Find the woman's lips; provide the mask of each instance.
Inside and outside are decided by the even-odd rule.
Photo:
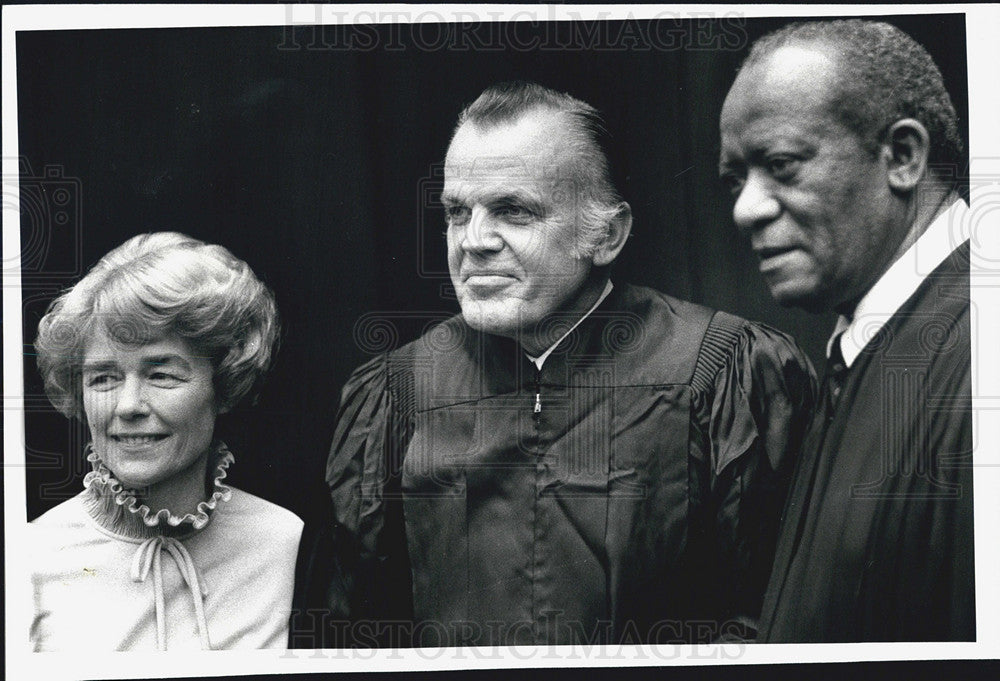
[[[116,443],[133,446],[139,446],[156,442],[164,439],[168,436],[164,434],[143,434],[139,435],[112,435],[111,437]]]

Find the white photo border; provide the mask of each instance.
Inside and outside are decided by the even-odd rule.
[[[975,490],[977,643],[944,643],[646,646],[557,646],[493,649],[469,648],[444,649],[212,652],[176,656],[136,653],[89,656],[29,653],[27,634],[31,605],[27,563],[23,551],[26,521],[22,354],[25,347],[22,335],[18,191],[5,191],[3,222],[4,471],[6,631],[7,669],[48,679],[180,677],[242,674],[436,670],[586,666],[600,667],[866,661],[875,660],[987,659],[1000,657],[1000,584],[991,572],[1000,561],[1000,544],[997,540],[1000,505],[1000,418],[990,418],[1000,403],[1000,307],[1000,270],[972,274],[973,357],[977,359],[973,382],[976,459]],[[972,207],[1000,204],[1000,93],[995,86],[1000,54],[1000,6],[965,4],[939,5],[635,5],[294,5],[23,5],[2,8],[3,176],[18,177],[17,79],[15,37],[18,31],[120,28],[275,26],[295,24],[375,23],[435,23],[449,21],[531,21],[672,18],[817,16],[964,13],[966,18],[969,84],[969,143],[974,181],[981,167],[983,183],[973,182]],[[985,262],[1000,262],[1000,229],[979,231],[975,246]],[[1000,210],[994,207],[991,221],[1000,226]]]

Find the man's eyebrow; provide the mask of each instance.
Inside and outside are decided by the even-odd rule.
[[[505,193],[501,193],[490,198],[489,203],[510,203],[519,202],[532,203],[536,202],[536,198],[530,193],[523,191],[512,190]]]
[[[734,160],[727,158],[720,159],[718,166],[718,173],[721,175],[735,170],[743,166],[743,162]]]
[[[445,205],[463,205],[467,203],[477,203],[488,206],[521,203],[532,207],[540,205],[539,199],[529,192],[514,190],[509,190],[498,193],[486,192],[476,196],[463,198],[454,193],[441,193],[440,202]]]
[[[490,206],[496,206],[500,207],[509,206],[520,206],[539,214],[546,213],[545,203],[529,193],[517,192],[512,193],[504,194],[492,198],[486,203]]]

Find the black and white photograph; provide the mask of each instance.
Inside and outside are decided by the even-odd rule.
[[[47,678],[92,679],[360,672],[934,660],[1000,658],[1000,585],[991,584],[1000,501],[999,408],[1000,107],[996,87],[998,6],[840,7],[481,5],[10,6],[3,9],[3,194],[5,600],[7,661]]]

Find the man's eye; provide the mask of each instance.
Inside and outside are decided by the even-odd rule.
[[[768,159],[766,162],[768,173],[773,177],[779,180],[784,180],[791,179],[798,171],[800,163],[798,159],[786,156],[777,156]]]
[[[727,172],[720,175],[720,179],[731,195],[736,196],[741,192],[744,184],[744,178],[734,173]]]
[[[528,209],[522,206],[510,204],[499,206],[494,209],[494,214],[501,219],[513,221],[525,221],[533,218],[533,213]]]
[[[445,209],[446,219],[449,225],[461,225],[465,224],[470,220],[471,212],[467,207],[454,205],[455,206],[447,206]]]

